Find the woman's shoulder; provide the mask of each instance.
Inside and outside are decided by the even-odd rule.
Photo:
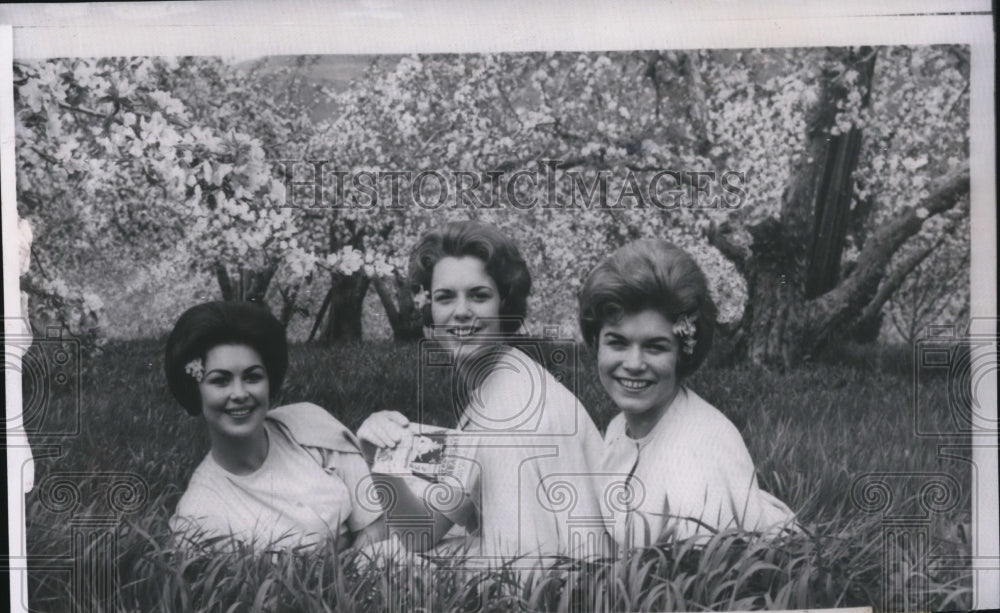
[[[318,405],[308,402],[300,402],[272,408],[266,416],[273,419],[278,419],[282,421],[307,421],[321,423],[340,423],[327,411]]]
[[[720,410],[689,388],[685,387],[682,391],[683,400],[680,404],[682,410],[677,413],[679,418],[689,423],[699,425],[703,430],[720,432],[730,435],[739,433],[735,425]]]
[[[621,438],[625,435],[626,422],[624,413],[619,412],[609,422],[605,430],[604,438],[608,442]]]
[[[654,436],[658,439],[669,439],[669,446],[676,448],[680,444],[697,455],[708,455],[714,457],[728,453],[737,453],[746,446],[738,429],[722,412],[688,388],[684,388],[673,408],[665,414],[656,428]]]
[[[545,364],[545,358],[537,352],[530,346],[516,346],[504,345],[489,373],[483,382],[507,393],[521,393],[530,394],[538,391],[538,386],[543,386],[547,389],[554,389],[571,393],[550,371]]]
[[[561,377],[557,377],[546,365],[546,358],[530,348],[509,347],[504,348],[506,355],[500,358],[501,362],[492,371],[487,379],[492,388],[502,394],[519,398],[522,404],[534,401],[543,402],[545,406],[562,407],[567,409],[574,408],[585,411],[582,403],[572,390],[564,384]]]
[[[750,462],[749,452],[742,435],[737,427],[718,409],[688,388],[686,400],[683,404],[685,410],[680,414],[676,430],[691,450],[700,458],[704,459],[707,463],[725,466],[732,464],[743,466]]]
[[[581,401],[531,354],[516,347],[505,346],[487,374],[477,384],[476,404],[468,407],[483,413],[489,428],[527,432],[535,434],[574,434],[591,436],[600,444],[600,434]]]
[[[529,356],[517,348],[506,346],[502,346],[483,354],[483,360],[480,364],[487,364],[489,368],[481,368],[479,364],[474,365],[475,370],[469,372],[479,380],[474,382],[482,393],[489,395],[496,393],[506,395],[530,391],[531,382],[540,376],[540,366]]]
[[[359,453],[360,446],[353,433],[343,424],[320,406],[306,402],[301,402],[274,408],[268,412],[268,418],[279,423],[286,428],[298,444],[309,447],[318,447],[348,453]]]

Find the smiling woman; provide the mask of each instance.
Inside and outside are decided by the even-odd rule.
[[[453,350],[457,349],[463,340],[476,335],[499,335],[501,330],[499,317],[501,302],[497,284],[487,272],[485,261],[473,256],[449,256],[441,259],[434,268],[431,286],[431,318],[436,330],[435,338],[445,347]]]
[[[253,471],[263,463],[268,445],[265,431],[261,426],[266,414],[270,397],[268,376],[261,357],[252,347],[240,344],[227,344],[213,347],[207,351],[202,368],[206,371],[199,384],[203,407],[202,411],[212,442],[215,457],[229,471],[235,473]],[[233,444],[246,445],[248,449],[264,453],[241,454],[237,449],[226,449]]]
[[[697,370],[711,346],[716,313],[704,274],[688,253],[664,240],[648,239],[626,244],[596,266],[589,275],[580,294],[580,322],[584,338],[597,355],[599,381],[621,412],[607,427],[601,471],[617,483],[620,504],[611,504],[609,528],[621,547],[642,547],[671,538],[686,538],[734,528],[772,533],[784,528],[795,529],[794,514],[783,502],[759,488],[752,459],[737,428],[718,410],[684,385],[686,377]]]
[[[262,549],[317,545],[331,539],[342,549],[385,538],[385,526],[380,513],[359,505],[356,493],[370,476],[352,433],[320,407],[306,403],[270,408],[282,385],[288,361],[284,328],[265,308],[246,302],[211,302],[194,306],[181,316],[168,339],[166,351],[166,376],[171,391],[188,413],[203,417],[212,449],[196,469],[170,523],[175,533],[187,544],[207,543],[228,544],[239,542]]]
[[[518,557],[526,564],[560,555],[595,556],[607,552],[610,545],[602,522],[595,461],[601,450],[600,434],[578,398],[529,354],[531,340],[521,335],[532,278],[515,243],[493,226],[473,221],[448,223],[425,234],[411,256],[410,277],[414,285],[429,288],[430,303],[424,306],[424,322],[439,355],[444,348],[456,382],[452,401],[462,410],[452,461],[470,467],[464,482],[453,484],[453,501],[447,508],[430,500],[441,489],[424,491],[424,505],[434,513],[436,541],[455,523],[466,529],[469,537],[463,544],[469,554],[488,563],[502,563]],[[380,448],[393,447],[414,434],[406,417],[398,412],[380,411],[368,417],[357,432],[360,439]],[[398,483],[398,494],[408,496],[409,485]]]

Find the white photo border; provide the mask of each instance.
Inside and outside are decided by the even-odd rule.
[[[963,43],[971,48],[971,122],[970,149],[972,241],[971,280],[971,316],[992,323],[982,332],[996,336],[996,207],[994,83],[994,37],[990,3],[983,0],[932,0],[879,2],[848,0],[836,3],[802,2],[669,2],[581,3],[569,10],[561,3],[521,0],[502,5],[437,1],[422,4],[375,0],[340,3],[192,2],[52,4],[28,6],[0,5],[0,28],[0,131],[2,184],[5,323],[20,318],[14,160],[12,58],[185,55],[255,56],[293,54],[374,54],[707,48],[797,47]],[[1000,541],[998,537],[997,446],[980,443],[973,448],[973,524],[979,540],[973,552],[975,608],[1000,607]],[[8,471],[9,548],[11,608],[24,606],[27,572],[15,572],[26,561],[24,543],[24,480],[21,469]],[[15,370],[6,373],[7,415],[20,415],[20,379]],[[18,441],[7,440],[8,468],[25,462]],[[984,399],[985,418],[997,424],[996,397]]]

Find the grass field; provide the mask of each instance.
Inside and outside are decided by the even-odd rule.
[[[568,561],[527,577],[507,569],[468,570],[455,558],[433,566],[401,562],[386,571],[330,550],[260,556],[221,554],[183,555],[171,548],[166,523],[191,473],[209,447],[200,420],[186,416],[166,390],[159,341],[114,343],[82,370],[80,402],[65,394],[49,398],[42,431],[69,430],[79,415],[79,434],[33,437],[37,484],[26,500],[31,609],[58,612],[82,606],[132,611],[527,610],[672,610],[829,607],[870,604],[880,608],[958,609],[971,607],[971,576],[953,561],[970,557],[969,464],[960,459],[939,459],[937,448],[944,440],[913,435],[913,377],[905,350],[844,352],[786,374],[727,364],[725,347],[690,382],[691,387],[729,416],[742,432],[758,468],[762,486],[796,509],[807,533],[767,543],[739,533],[721,533],[703,549],[684,542],[637,551],[620,560]],[[418,386],[418,346],[386,343],[336,347],[294,346],[282,402],[309,400],[329,409],[353,430],[373,410],[394,409],[426,422],[455,425],[446,382],[437,376]],[[602,431],[613,414],[584,352],[582,373],[572,381]],[[904,548],[901,555],[886,556],[883,517],[912,517],[908,528],[929,536],[925,547]],[[922,382],[920,401],[931,421],[947,427],[947,380],[940,378]],[[114,601],[74,584],[74,564],[78,578],[94,577],[103,566],[113,571]],[[868,473],[894,473],[896,477],[868,477],[885,485],[858,491],[856,481]],[[934,481],[961,484],[957,491],[923,486]],[[84,517],[110,519],[81,524]]]

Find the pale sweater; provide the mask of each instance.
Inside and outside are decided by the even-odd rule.
[[[366,503],[363,490],[368,484],[369,471],[352,434],[322,408],[307,402],[269,410],[265,423],[269,444],[268,454],[262,465],[251,474],[237,475],[226,471],[208,454],[195,471],[170,523],[172,530],[188,542],[201,542],[220,537],[261,548],[284,548],[315,545],[333,537],[345,546],[347,533],[360,531],[382,515],[377,502]]]
[[[473,506],[471,526],[475,539],[470,554],[507,560],[514,556],[602,555],[606,536],[599,497],[600,482],[597,469],[602,445],[600,434],[580,401],[542,366],[519,349],[507,348],[473,395],[462,416],[460,446],[454,453],[472,464],[469,479],[463,486],[467,502]]]
[[[620,545],[627,547],[645,546],[659,541],[672,531],[680,538],[711,534],[715,530],[739,527],[751,531],[771,532],[794,525],[794,514],[783,502],[759,488],[752,459],[737,428],[719,411],[690,390],[682,388],[653,429],[642,439],[629,438],[624,414],[617,415],[609,425],[605,437],[602,469],[607,475],[609,514],[609,530]]]

